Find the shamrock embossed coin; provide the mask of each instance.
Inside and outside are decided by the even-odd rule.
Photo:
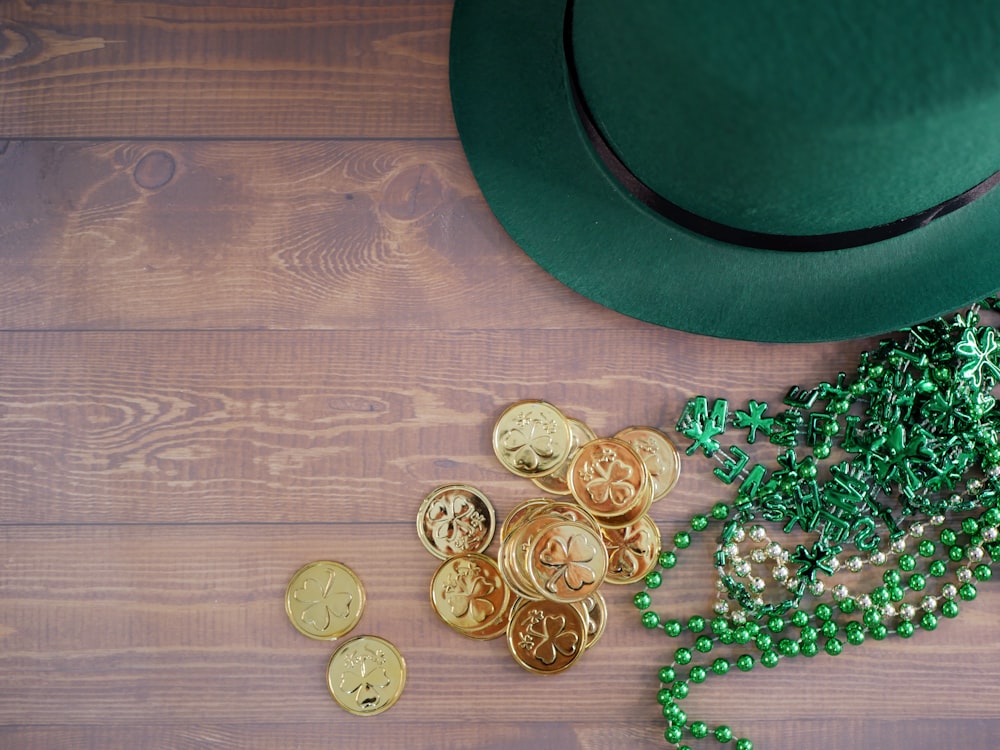
[[[508,647],[516,662],[528,671],[541,674],[549,674],[563,671],[576,662],[585,650],[588,636],[586,623],[579,604],[545,600],[537,602],[524,602],[515,609],[507,632]]]
[[[671,439],[661,431],[651,427],[633,426],[620,431],[615,437],[630,444],[641,457],[648,471],[652,485],[652,502],[656,502],[670,492],[679,480],[681,465],[679,452]]]
[[[389,642],[376,636],[364,635],[350,639],[338,648],[331,657],[327,670],[327,682],[331,695],[340,706],[352,714],[364,716],[378,714],[390,708],[398,699],[404,687],[406,676],[405,662],[399,651]]]
[[[495,424],[492,441],[495,454],[502,464],[514,474],[525,477],[542,477],[554,472],[569,458],[572,442],[571,431],[567,419],[558,408],[544,401],[524,400],[512,404],[503,411]]]
[[[495,528],[495,511],[487,497],[474,487],[460,484],[451,484],[437,488],[425,497],[418,511],[417,518],[418,537],[426,549],[440,559],[446,559],[453,556],[470,552],[481,552],[488,547],[493,537]]]
[[[293,626],[302,634],[318,640],[333,640],[350,632],[357,624],[361,618],[365,602],[365,592],[360,580],[352,570],[342,563],[331,561],[316,561],[303,566],[293,576],[287,585],[285,599],[285,610]]]

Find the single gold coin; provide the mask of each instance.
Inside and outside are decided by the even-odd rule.
[[[406,678],[406,667],[404,659],[395,646],[380,637],[369,635],[361,635],[348,640],[335,651],[327,666],[327,682],[331,695],[340,706],[352,714],[363,716],[378,714],[394,705],[402,692]]]
[[[510,405],[501,413],[494,427],[492,442],[496,456],[505,467],[516,475],[530,478],[544,476],[557,470],[568,459],[571,443],[571,430],[566,418],[556,407],[544,401],[524,400]]]
[[[545,598],[563,602],[581,601],[597,590],[604,580],[608,565],[608,553],[600,536],[585,524],[562,520],[551,524],[531,540],[531,546],[527,559],[527,574],[536,584],[538,590]]]
[[[592,515],[600,522],[602,517],[619,517],[644,501],[649,483],[649,475],[641,457],[627,442],[614,438],[598,438],[581,446],[571,464],[568,476],[568,483],[574,498]]]
[[[435,489],[424,498],[418,510],[416,522],[419,540],[429,552],[440,559],[471,552],[482,552],[489,546],[495,531],[495,511],[487,497],[474,487],[461,484],[449,484]]]
[[[566,460],[550,474],[540,477],[532,477],[531,481],[538,487],[549,493],[559,495],[569,495],[571,491],[567,483],[567,476],[572,459],[580,446],[598,437],[586,424],[572,417],[566,417],[570,430],[570,449]]]
[[[648,515],[644,515],[634,523],[621,528],[602,529],[602,536],[610,559],[606,579],[609,584],[629,584],[637,582],[656,567],[660,551],[661,541],[659,529]]]
[[[585,649],[587,640],[586,624],[579,605],[571,603],[545,600],[540,602],[524,602],[514,610],[507,631],[507,641],[509,649],[516,662],[525,669],[533,673],[548,674],[560,672],[568,668],[579,659]]]
[[[629,443],[641,457],[649,473],[652,486],[652,503],[660,500],[673,489],[679,480],[681,467],[680,454],[672,440],[661,431],[651,427],[633,426],[620,431],[615,437]]]
[[[444,560],[432,577],[430,592],[431,605],[440,619],[459,633],[468,634],[491,626],[504,616],[511,603],[512,593],[501,575],[497,563],[490,557],[477,553],[469,553]]]
[[[286,612],[293,626],[302,634],[318,640],[333,640],[350,632],[357,624],[361,618],[365,602],[365,592],[360,580],[352,570],[342,563],[331,561],[316,561],[303,566],[293,576],[286,587],[285,604]]]

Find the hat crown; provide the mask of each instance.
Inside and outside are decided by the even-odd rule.
[[[835,3],[721,0],[710,4],[633,0],[628,3],[576,0],[572,20],[573,61],[582,94],[603,136],[631,172],[665,199],[707,220],[749,231],[794,236],[850,231],[886,224],[927,209],[968,190],[1000,167],[1000,3],[972,1],[958,4],[912,0],[841,0]]]

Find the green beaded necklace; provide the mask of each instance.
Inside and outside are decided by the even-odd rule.
[[[735,669],[773,668],[785,658],[830,654],[893,634],[909,639],[919,630],[934,631],[942,618],[956,618],[962,603],[977,597],[976,583],[991,579],[991,563],[1000,558],[1000,412],[991,393],[1000,379],[1000,341],[994,326],[979,324],[981,308],[1000,309],[997,298],[991,298],[949,321],[941,318],[903,330],[902,335],[862,354],[854,378],[843,373],[810,389],[790,388],[780,412],[768,416],[768,404],[750,400],[745,410],[730,411],[726,400],[690,399],[677,422],[677,432],[692,441],[685,453],[700,451],[722,464],[713,472],[724,484],[737,486],[735,502],[714,504],[709,514],[697,514],[659,555],[659,569],[650,572],[633,600],[647,629],[685,640],[659,672],[658,701],[667,720],[666,741],[683,749],[686,741],[707,738],[752,750],[749,738],[735,738],[728,725],[711,726],[688,716],[682,705],[692,687]],[[718,528],[716,603],[711,617],[669,618],[652,609],[653,595],[697,533]],[[729,427],[745,430],[749,446],[763,436],[781,450],[771,471],[735,445],[723,449],[721,438]],[[862,593],[849,589],[842,578],[867,571],[880,571],[880,584]],[[775,527],[785,535],[807,536],[811,543],[786,547],[768,532]],[[824,466],[836,450],[844,457]]]

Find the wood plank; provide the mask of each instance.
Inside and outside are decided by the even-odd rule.
[[[500,328],[620,326],[627,330],[644,326],[580,297],[549,276],[511,242],[482,200],[458,142],[201,142],[11,142],[0,158],[0,329],[317,328]]]
[[[611,620],[603,638],[569,672],[546,678],[527,674],[513,663],[501,641],[479,642],[461,638],[438,621],[428,607],[426,590],[436,561],[423,550],[409,524],[318,524],[308,525],[0,527],[0,589],[5,605],[0,615],[0,722],[4,747],[32,747],[31,738],[86,738],[97,747],[101,738],[173,737],[184,747],[211,740],[226,748],[261,733],[250,747],[305,725],[293,741],[334,731],[344,743],[414,739],[414,747],[533,747],[600,748],[629,739],[636,747],[660,747],[662,727],[655,700],[655,671],[672,647],[671,641],[638,625],[629,588],[606,586]],[[685,704],[691,715],[730,722],[736,731],[785,747],[858,747],[848,737],[879,737],[878,747],[929,747],[920,737],[977,736],[998,726],[1000,706],[985,697],[996,685],[1000,657],[980,646],[992,639],[1000,598],[984,596],[964,605],[959,620],[908,641],[869,642],[838,657],[803,658],[696,688]],[[282,605],[284,588],[293,570],[306,561],[334,556],[352,566],[367,586],[368,604],[357,632],[377,633],[397,644],[408,661],[407,688],[384,721],[352,718],[333,706],[323,684],[323,668],[334,646],[301,637],[286,620]],[[700,578],[713,573],[709,566],[677,578],[681,590],[706,590]],[[907,721],[922,723],[920,735]]]
[[[857,364],[859,342],[794,346],[726,342],[644,326],[625,336],[620,330],[486,331],[27,332],[0,334],[0,517],[5,523],[362,521],[411,520],[420,499],[437,484],[460,481],[478,484],[505,506],[529,495],[534,486],[507,473],[492,454],[490,433],[498,413],[521,398],[546,398],[607,436],[633,423],[673,427],[686,401],[696,394],[731,398],[734,407],[752,398],[779,403],[790,385],[813,385]],[[662,519],[683,522],[721,493],[709,459],[687,458],[676,500]]]
[[[0,99],[0,137],[23,138],[343,138],[435,138],[455,136],[448,89],[447,61],[451,2],[447,0],[414,3],[386,0],[302,4],[265,2],[207,3],[89,0],[85,2],[57,1],[40,3],[6,3],[0,6],[0,66],[3,95]]]

